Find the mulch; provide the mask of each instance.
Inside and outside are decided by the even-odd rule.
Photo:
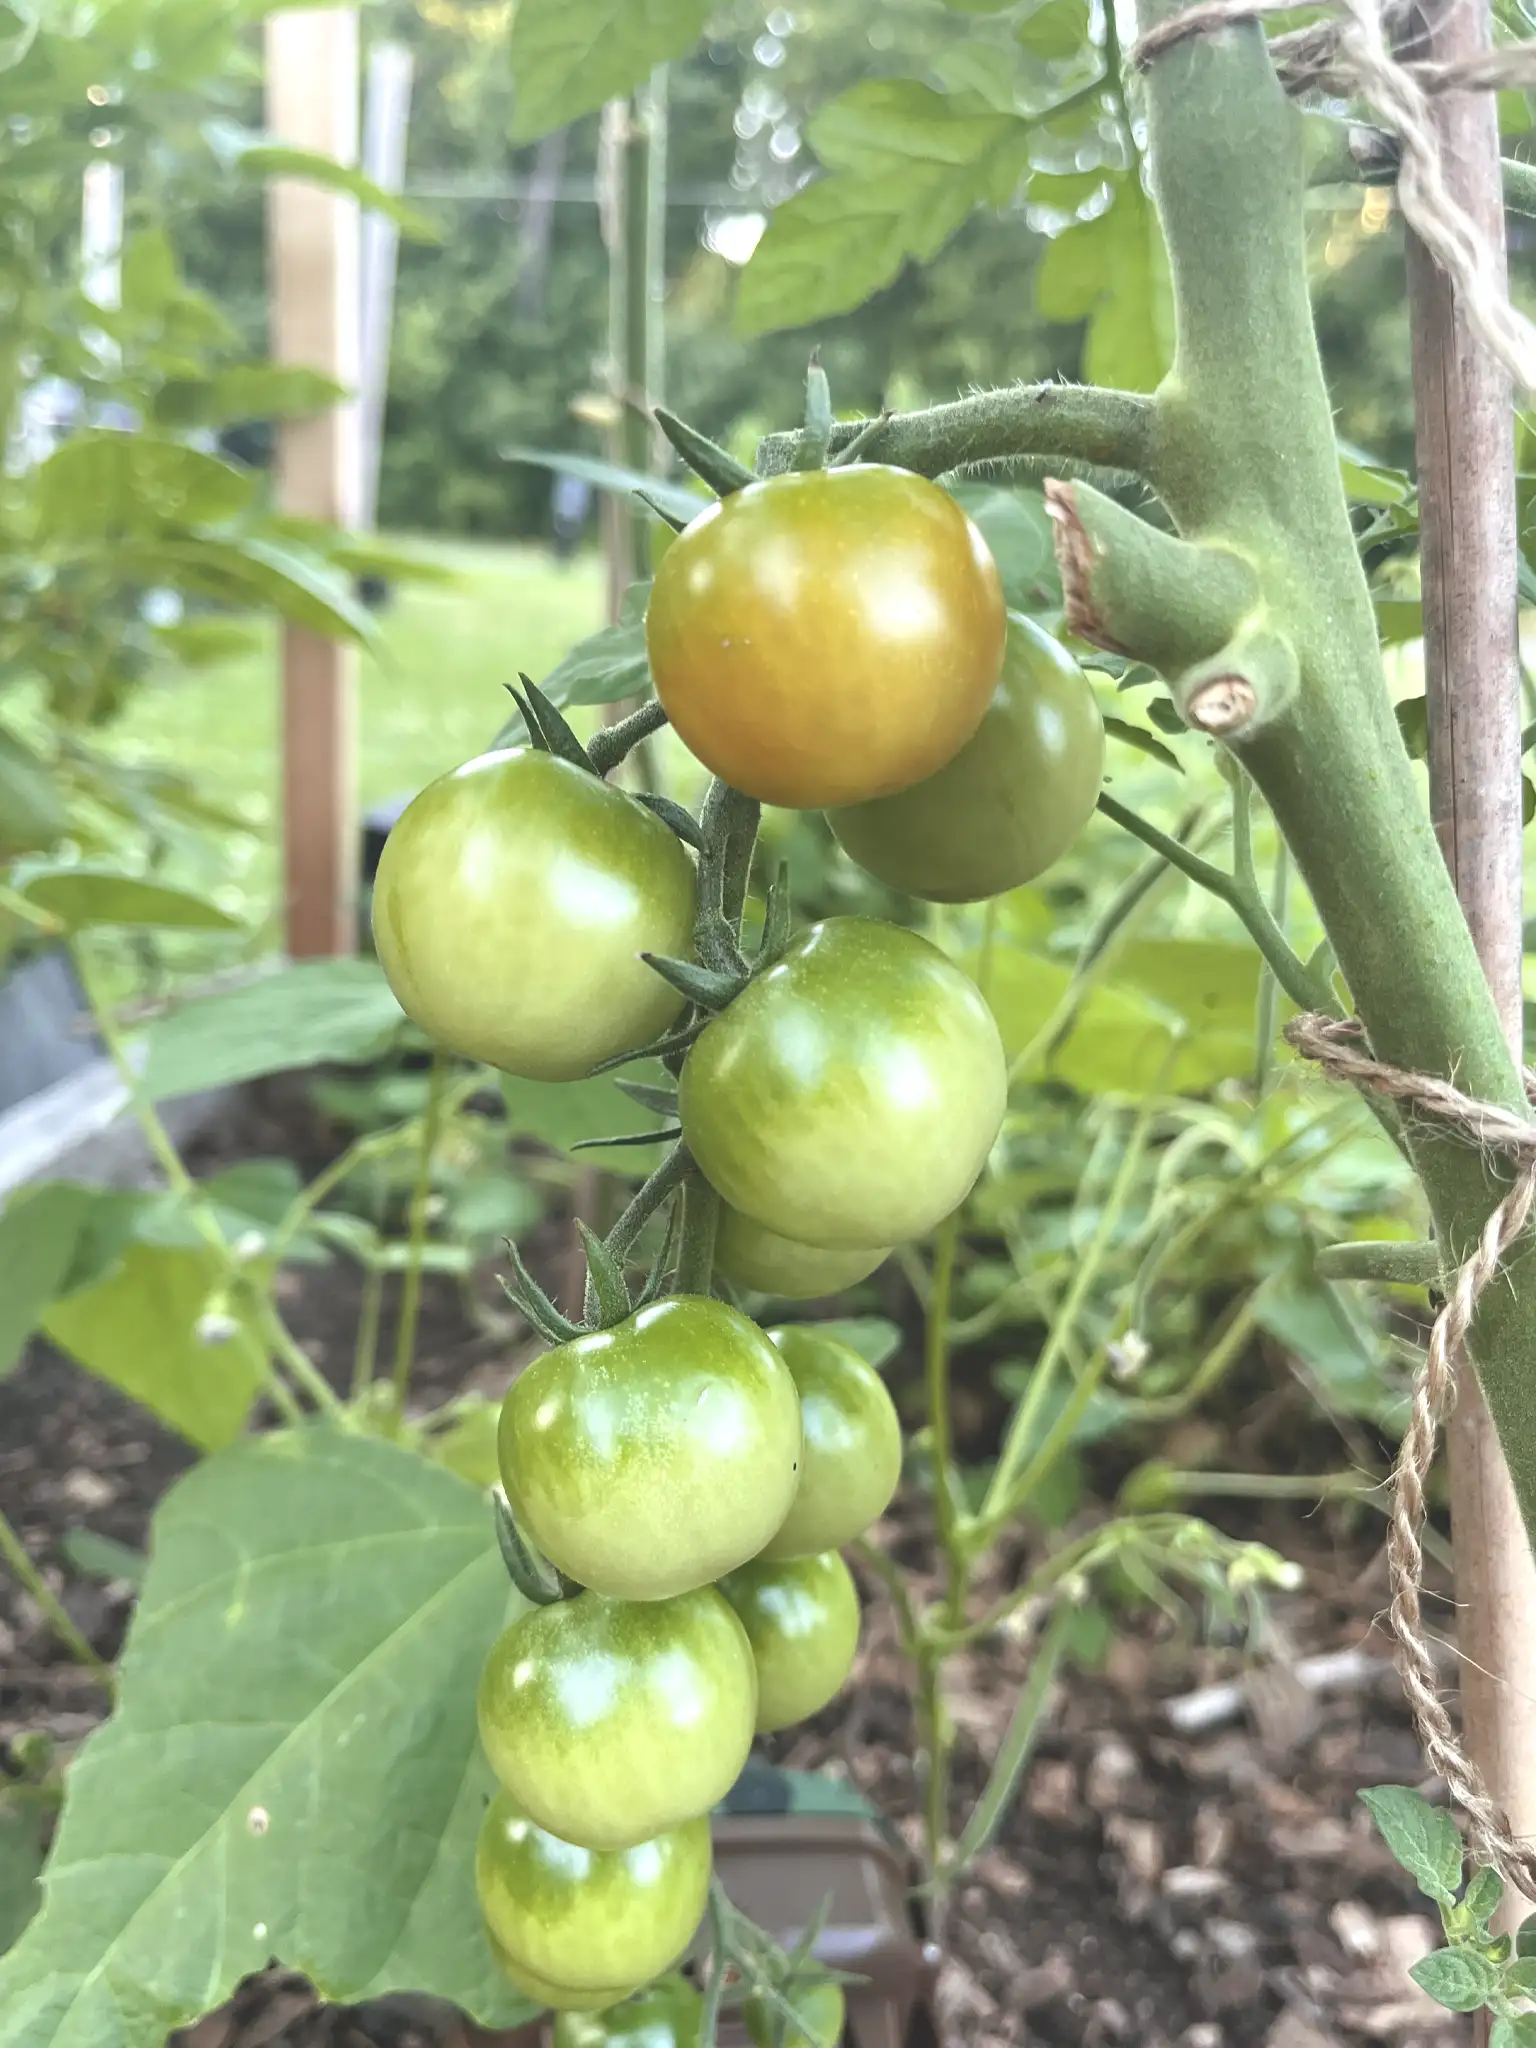
[[[1304,1564],[1306,1585],[1273,1601],[1275,1659],[1255,1671],[1238,1645],[1212,1646],[1165,1620],[1142,1619],[1114,1641],[1100,1670],[1065,1677],[1012,1810],[951,1901],[938,2012],[945,2047],[1338,2048],[1369,2042],[1429,2048],[1470,2040],[1469,2022],[1445,2016],[1414,1988],[1406,1968],[1438,1938],[1431,1911],[1375,1841],[1356,1793],[1365,1785],[1423,1782],[1423,1770],[1377,1619],[1387,1596],[1378,1532],[1271,1504],[1260,1522],[1228,1522],[1234,1533],[1261,1537]],[[60,1545],[78,1527],[142,1549],[152,1508],[191,1454],[136,1407],[38,1342],[0,1388],[0,1502],[83,1632],[106,1657],[121,1645],[133,1592],[71,1571]],[[914,1848],[920,1842],[911,1685],[884,1593],[867,1580],[864,1642],[852,1685],[824,1714],[768,1745],[777,1761],[846,1777],[887,1814]],[[302,1980],[275,1970],[247,1982],[220,2013],[198,2027],[189,2048],[475,2048],[486,2040],[450,2009],[405,1997],[345,2010],[324,2006]],[[31,1603],[0,1570],[0,1759],[20,1735],[41,1730],[67,1749],[85,1737],[102,1712],[101,1696],[54,1641]],[[949,1707],[958,1731],[953,1822],[958,1830],[977,1796],[1029,1663],[1029,1644],[1005,1632],[950,1665]],[[506,1342],[470,1320],[458,1289],[430,1281],[425,1291],[418,1384],[437,1398],[467,1384],[491,1391],[506,1377]],[[355,1282],[343,1264],[285,1275],[287,1319],[323,1370],[345,1379],[356,1307]],[[266,1101],[212,1146],[211,1158],[286,1148],[312,1169],[335,1138],[317,1127],[295,1131],[293,1103]],[[924,1501],[904,1494],[879,1532],[922,1591],[935,1574]],[[1197,1733],[1179,1732],[1169,1702],[1225,1679],[1242,1687],[1235,1714]],[[1288,1675],[1295,1659],[1343,1649],[1367,1653],[1350,1687],[1308,1694]],[[547,1275],[558,1255],[553,1234],[541,1246]]]

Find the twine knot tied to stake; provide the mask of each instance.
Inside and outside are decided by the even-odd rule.
[[[1496,91],[1536,85],[1536,44],[1511,45],[1437,63],[1400,55],[1393,44],[1409,42],[1414,28],[1409,0],[1329,0],[1327,18],[1271,41],[1268,48],[1283,86],[1292,95],[1313,88],[1364,99],[1402,147],[1397,193],[1405,219],[1450,279],[1469,325],[1522,388],[1536,391],[1536,328],[1511,306],[1502,259],[1446,183],[1441,145],[1431,111],[1431,96],[1450,91]],[[1294,11],[1294,0],[1194,0],[1192,4],[1145,33],[1130,51],[1130,63],[1142,70],[1175,45],[1190,37]]]
[[[1536,1852],[1513,1836],[1508,1818],[1490,1796],[1477,1766],[1465,1752],[1442,1702],[1421,1613],[1423,1562],[1419,1533],[1425,1516],[1425,1492],[1441,1423],[1455,1401],[1458,1370],[1471,1361],[1468,1342],[1479,1299],[1500,1272],[1506,1254],[1523,1233],[1536,1202],[1536,1120],[1468,1096],[1440,1077],[1403,1070],[1373,1058],[1359,1022],[1302,1013],[1283,1027],[1287,1043],[1334,1078],[1402,1105],[1505,1161],[1515,1175],[1459,1269],[1446,1276],[1445,1292],[1412,1387],[1409,1421],[1394,1465],[1387,1548],[1391,1586],[1390,1621],[1398,1648],[1398,1669],[1424,1755],[1465,1812],[1473,1855],[1498,1869],[1505,1880],[1536,1900]],[[1526,1074],[1528,1094],[1536,1077]]]

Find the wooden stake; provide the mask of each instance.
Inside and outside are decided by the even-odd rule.
[[[1517,1060],[1523,1037],[1521,969],[1523,868],[1514,445],[1510,380],[1493,356],[1473,338],[1435,261],[1411,231],[1406,238],[1422,544],[1422,576],[1431,806],[1438,835]],[[1468,1374],[1447,1429],[1459,1622],[1463,1719],[1469,1749],[1520,1835],[1536,1833],[1536,1569],[1504,1461],[1479,1388]],[[1504,270],[1505,234],[1494,95],[1443,94],[1433,102],[1448,183],[1489,240]],[[1421,9],[1426,35],[1413,54],[1443,60],[1488,46],[1489,0],[1431,0]]]
[[[283,819],[288,951],[295,957],[351,953],[355,948],[358,840],[356,805],[356,658],[354,649],[289,625],[283,631]],[[272,358],[312,367],[354,392],[359,382],[359,224],[356,200],[296,181],[277,179],[269,190],[268,227]],[[266,17],[267,122],[274,139],[354,163],[358,145],[358,20],[354,9],[283,10]],[[358,524],[360,471],[357,406],[351,401],[317,417],[282,424],[278,437],[277,489],[284,511],[347,526]]]

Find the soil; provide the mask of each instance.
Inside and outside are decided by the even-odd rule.
[[[1258,1523],[1212,1515],[1243,1536],[1260,1536],[1305,1566],[1304,1589],[1275,1600],[1272,1656],[1262,1664],[1167,1621],[1141,1621],[1113,1642],[1099,1670],[1065,1677],[1011,1812],[949,1907],[937,2015],[945,2047],[1330,2048],[1374,2042],[1421,2048],[1470,2041],[1470,2022],[1447,2017],[1415,1990],[1406,1969],[1437,1937],[1429,1909],[1375,1841],[1356,1792],[1382,1782],[1428,1785],[1376,1618],[1386,1599],[1385,1561],[1373,1534],[1275,1503]],[[188,1449],[124,1399],[38,1342],[0,1389],[0,1502],[78,1625],[103,1656],[117,1652],[131,1610],[132,1589],[73,1571],[62,1545],[77,1528],[141,1549],[155,1502],[191,1459]],[[778,1761],[847,1776],[916,1844],[920,1841],[911,1686],[885,1594],[867,1578],[865,1637],[853,1682],[831,1709],[770,1745]],[[466,2048],[478,2033],[447,2009],[401,1999],[343,2011],[321,2005],[303,1981],[276,1970],[245,1984],[232,2002],[196,2030],[196,2048]],[[0,1572],[0,1753],[31,1730],[73,1746],[101,1717],[101,1695],[54,1641],[31,1602]],[[1004,1633],[953,1662],[948,1704],[958,1731],[953,1825],[962,1825],[1005,1728],[1030,1656],[1028,1644]],[[456,1287],[427,1283],[416,1384],[435,1401],[465,1386],[495,1392],[508,1376],[506,1338],[474,1324]],[[283,1150],[312,1172],[338,1140],[293,1088],[262,1091],[192,1161],[198,1169]],[[349,1372],[358,1287],[340,1262],[285,1275],[284,1315],[313,1358],[339,1384]],[[924,1500],[903,1496],[876,1533],[922,1589],[934,1568]],[[1169,1703],[1223,1679],[1239,1683],[1236,1713],[1195,1735],[1175,1728]],[[1348,1686],[1308,1693],[1294,1677],[1295,1660],[1342,1649],[1364,1652]],[[546,1284],[560,1282],[563,1234],[551,1227],[528,1249]],[[999,1588],[1024,1559],[1004,1558]]]

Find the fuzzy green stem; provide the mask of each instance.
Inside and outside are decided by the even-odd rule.
[[[55,1634],[69,1651],[72,1657],[102,1685],[111,1697],[115,1692],[116,1680],[112,1669],[100,1658],[46,1582],[9,1520],[0,1511],[0,1553],[23,1589],[34,1602]]]
[[[1034,458],[1150,477],[1152,402],[1141,395],[1052,382],[991,392],[907,414],[894,415],[864,444],[864,459],[898,466],[932,477],[972,465],[1021,458]],[[768,435],[758,449],[758,471],[765,476],[794,468],[800,437],[799,433]],[[834,425],[830,446],[834,455],[867,429],[870,422],[844,422]]]
[[[441,1133],[448,1068],[446,1056],[438,1049],[434,1050],[429,1071],[427,1100],[420,1127],[417,1164],[409,1211],[410,1232],[407,1263],[403,1278],[392,1375],[394,1405],[397,1415],[403,1412],[416,1346],[422,1290],[422,1267],[429,1217],[433,1165]]]
[[[340,1415],[340,1401],[293,1341],[271,1303],[270,1294],[233,1252],[201,1187],[186,1166],[143,1086],[109,1006],[100,997],[90,959],[79,937],[69,940],[70,956],[101,1041],[116,1072],[150,1151],[173,1192],[185,1202],[195,1226],[221,1268],[230,1292],[253,1304],[268,1342],[262,1353],[269,1396],[283,1417],[292,1424],[303,1418],[291,1390],[277,1371],[273,1358],[280,1357],[322,1412]]]
[[[1397,726],[1379,658],[1375,621],[1340,479],[1334,422],[1321,370],[1307,291],[1301,117],[1278,86],[1260,29],[1246,24],[1181,40],[1153,62],[1145,81],[1154,187],[1168,244],[1176,307],[1175,366],[1156,397],[1157,485],[1183,537],[1230,546],[1259,568],[1266,609],[1297,651],[1300,683],[1288,711],[1236,746],[1290,846],[1378,1059],[1455,1080],[1462,1092],[1524,1113],[1521,1083]],[[1536,1525],[1536,1268],[1525,1250],[1483,1297],[1471,1345],[1528,1526]],[[1421,1120],[1405,1137],[1451,1261],[1464,1257],[1509,1181],[1501,1163]],[[1180,0],[1150,0],[1144,29],[1167,17]]]
[[[383,1273],[374,1266],[364,1272],[355,1344],[350,1400],[355,1405],[372,1382],[376,1372],[383,1296]]]
[[[960,1230],[960,1214],[957,1209],[938,1231],[925,1310],[925,1394],[936,1528],[946,1567],[947,1589],[946,1610],[953,1620],[964,1601],[966,1574],[964,1551],[956,1536],[960,1511],[955,1492],[950,1401],[949,1312]]]
[[[676,1277],[676,1289],[679,1294],[709,1295],[712,1285],[715,1247],[721,1203],[719,1195],[698,1172],[686,1182],[683,1198],[683,1222]]]

